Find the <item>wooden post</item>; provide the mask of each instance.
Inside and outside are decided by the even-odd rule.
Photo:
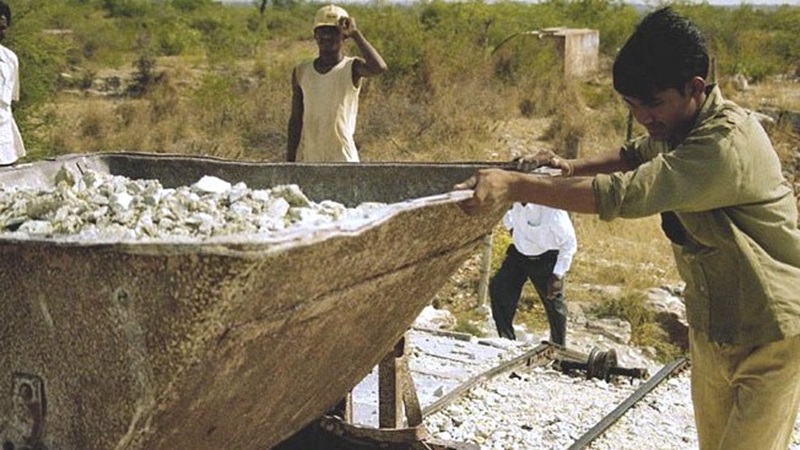
[[[397,377],[403,363],[402,359],[405,353],[405,337],[402,337],[395,346],[383,359],[380,363],[378,368],[379,388],[379,428],[399,428],[403,427],[403,407],[402,400],[403,396],[402,381],[401,377]]]
[[[626,137],[626,141],[630,141],[632,137],[633,129],[633,116],[631,111],[629,109],[628,113],[627,124]]]
[[[488,287],[491,274],[491,265],[493,253],[492,249],[493,245],[493,232],[491,232],[484,236],[483,243],[482,259],[481,261],[479,285],[477,299],[478,297],[477,306],[479,308],[483,308],[487,303],[488,291]]]

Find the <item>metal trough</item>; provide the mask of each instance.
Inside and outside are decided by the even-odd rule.
[[[24,240],[0,236],[0,440],[3,450],[41,449],[62,450],[269,449],[326,412],[372,370],[449,277],[473,251],[501,216],[467,217],[455,204],[469,193],[449,191],[454,184],[470,176],[476,167],[468,164],[395,164],[321,165],[253,163],[183,156],[108,153],[73,156],[0,170],[0,184],[47,187],[63,165],[129,177],[160,180],[165,187],[190,185],[206,174],[259,189],[295,182],[313,200],[331,199],[352,206],[368,201],[393,203],[389,213],[356,227],[334,226],[312,230],[289,230],[264,238],[230,238],[205,241],[77,242],[58,237]]]

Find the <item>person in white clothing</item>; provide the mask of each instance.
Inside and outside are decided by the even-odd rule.
[[[503,225],[511,232],[512,242],[508,247],[505,258],[501,266],[490,281],[489,290],[492,312],[499,336],[512,340],[516,338],[513,327],[513,321],[525,281],[530,280],[543,303],[550,327],[550,342],[566,346],[566,333],[567,309],[564,297],[564,280],[577,250],[577,241],[573,225],[566,211],[531,203],[514,203],[503,219]]]
[[[13,117],[11,107],[12,101],[19,101],[19,63],[16,54],[5,46],[0,45],[0,166],[10,165],[16,163],[18,159],[25,156],[26,152],[20,132]],[[7,31],[11,24],[11,10],[5,2],[0,1],[0,42],[4,39]]]
[[[388,69],[383,59],[357,28],[355,19],[349,16],[343,8],[333,5],[326,5],[319,9],[316,15],[313,30],[319,53],[315,59],[302,62],[294,68],[292,76],[292,104],[288,127],[287,162],[359,162],[359,157],[354,138],[362,79],[381,74]],[[348,38],[353,38],[364,58],[346,57],[343,52],[343,43]]]

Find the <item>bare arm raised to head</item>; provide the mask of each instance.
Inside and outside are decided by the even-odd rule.
[[[345,38],[352,37],[358,47],[364,60],[358,59],[354,62],[353,69],[353,80],[355,86],[362,77],[370,77],[382,74],[388,69],[387,65],[380,54],[368,41],[357,27],[355,19],[351,17],[346,17],[339,20],[339,28],[342,34]]]

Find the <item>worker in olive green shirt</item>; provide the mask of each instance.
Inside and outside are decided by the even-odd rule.
[[[563,176],[547,177],[495,169],[482,170],[455,189],[475,189],[471,198],[461,203],[462,209],[471,215],[495,208],[505,208],[512,202],[531,202],[581,213],[598,214],[601,219],[638,218],[661,213],[664,232],[672,242],[678,271],[686,283],[685,300],[689,324],[693,400],[700,450],[743,450],[786,449],[790,443],[800,401],[800,236],[797,207],[792,189],[782,174],[780,162],[765,132],[754,115],[723,98],[718,86],[706,83],[709,59],[704,39],[696,26],[667,7],[645,16],[616,58],[613,69],[614,85],[638,122],[646,128],[648,134],[607,155],[567,161],[550,152],[536,154],[525,162],[560,168]]]

